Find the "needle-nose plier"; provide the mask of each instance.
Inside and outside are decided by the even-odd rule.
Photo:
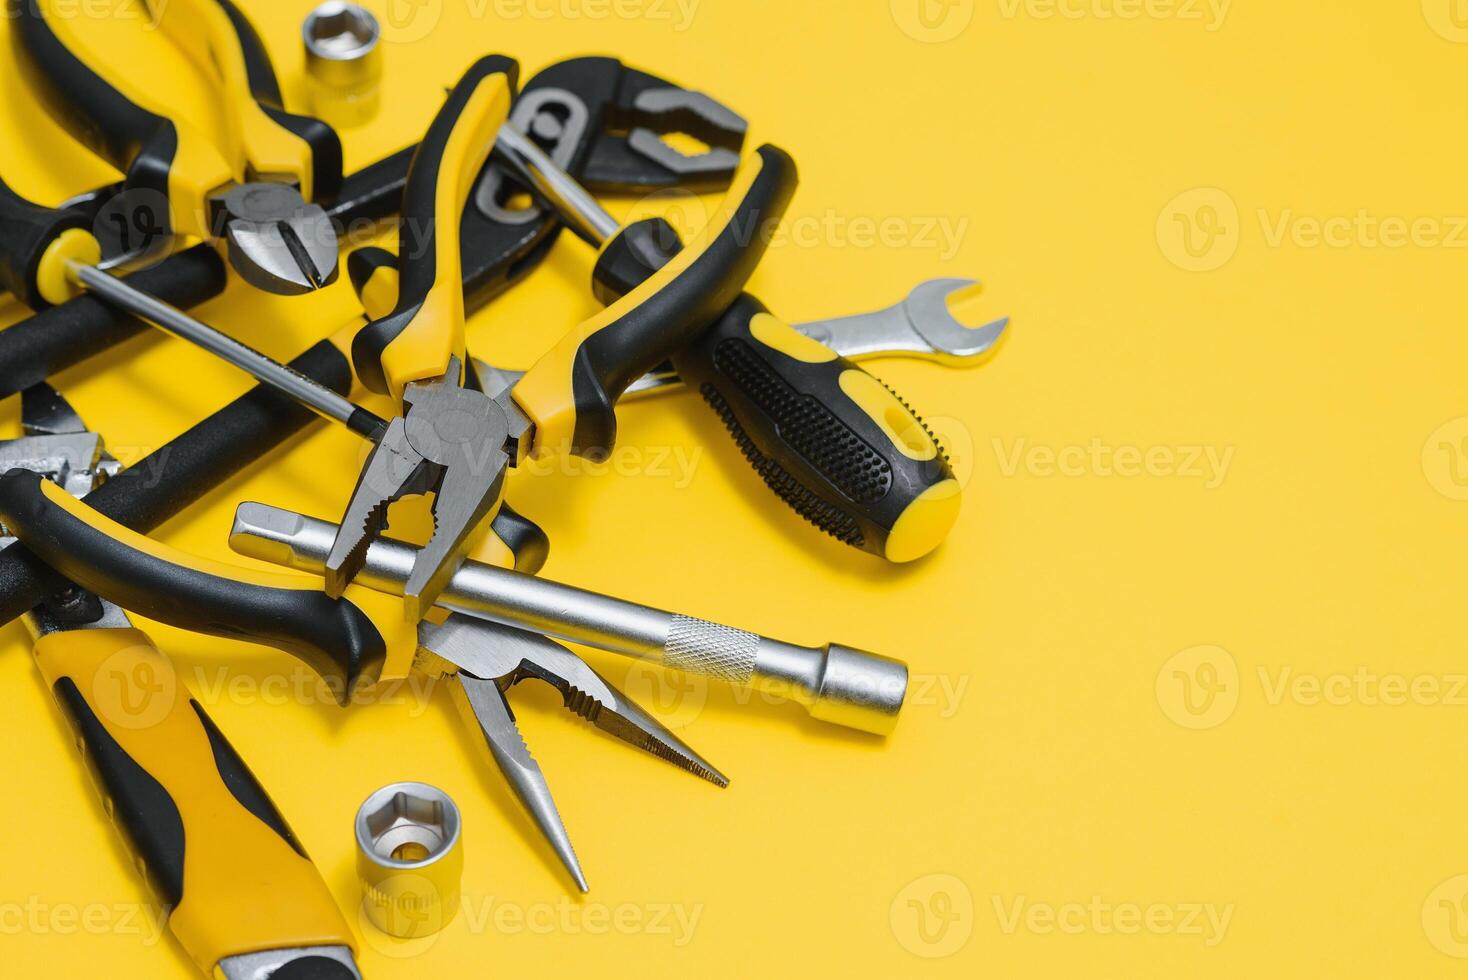
[[[126,175],[126,200],[118,216],[138,234],[164,244],[181,235],[222,244],[233,267],[253,286],[276,294],[302,295],[334,280],[339,266],[336,230],[323,207],[342,188],[343,146],[335,132],[320,120],[287,112],[263,42],[231,0],[175,0],[147,4],[154,23],[212,83],[224,124],[224,141],[218,146],[200,130],[172,117],[121,73],[91,56],[52,0],[8,0],[13,42],[29,80],[50,111],[75,137]],[[95,255],[68,256],[86,265],[96,261]],[[67,299],[64,283],[48,302]]]
[[[33,472],[17,469],[0,476],[0,520],[25,546],[80,586],[149,618],[187,630],[264,644],[296,655],[324,677],[345,705],[359,683],[369,683],[379,675],[401,677],[413,668],[448,679],[460,707],[479,730],[503,774],[581,890],[588,886],[547,783],[518,729],[505,695],[512,686],[528,678],[548,683],[561,693],[565,707],[609,734],[721,787],[729,781],[714,767],[562,645],[542,636],[468,617],[452,616],[442,625],[403,622],[394,599],[357,585],[335,600],[323,594],[317,575],[267,573],[186,554],[121,526]]]

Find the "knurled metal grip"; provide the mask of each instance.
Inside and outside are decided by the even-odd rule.
[[[670,668],[714,676],[736,683],[747,683],[753,676],[760,639],[758,634],[679,614],[673,615],[663,652],[663,663]]]

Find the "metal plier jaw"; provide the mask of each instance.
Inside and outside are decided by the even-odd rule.
[[[14,468],[37,472],[47,479],[60,485],[72,496],[83,497],[122,469],[121,463],[107,450],[100,434],[89,429],[65,398],[47,383],[42,382],[24,390],[22,394],[22,438],[0,440],[0,474]],[[16,539],[0,524],[0,549],[7,547]]]
[[[279,295],[301,295],[329,285],[338,278],[340,247],[335,228],[324,206],[307,201],[294,183],[260,180],[231,186],[210,200],[214,207],[213,224],[215,235],[225,243],[228,260],[246,281],[257,288]]]
[[[538,679],[560,690],[566,708],[611,735],[719,786],[726,787],[729,779],[566,648],[545,636],[454,613],[438,626],[426,622],[420,625],[417,667],[433,675],[453,675],[459,706],[479,728],[499,768],[583,893],[589,888],[543,773],[520,733],[507,698],[508,689],[526,679]]]
[[[516,408],[511,416],[500,401],[463,386],[461,362],[455,357],[444,376],[430,381],[410,383],[403,390],[404,413],[394,419],[363,467],[326,564],[326,592],[338,598],[365,564],[368,547],[386,528],[389,505],[407,496],[432,494],[433,535],[416,559],[404,592],[409,622],[423,619],[465,554],[490,527],[486,519],[502,501],[507,467],[523,458],[521,444],[528,434],[529,423]]]

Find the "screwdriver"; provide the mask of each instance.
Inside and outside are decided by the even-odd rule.
[[[178,309],[132,287],[128,283],[97,268],[73,262],[66,267],[69,275],[104,299],[168,333],[191,342],[251,375],[325,418],[340,423],[371,442],[377,443],[387,431],[389,422],[314,379],[233,338]],[[537,567],[543,562],[549,544],[542,530],[505,503],[492,522],[492,532],[503,547],[491,559],[517,567]]]
[[[946,537],[958,515],[961,491],[945,453],[928,427],[898,395],[852,361],[776,319],[756,298],[744,293],[711,329],[673,358],[678,373],[704,396],[767,485],[803,518],[845,543],[896,562],[912,561],[933,551]],[[599,250],[593,281],[598,298],[608,304],[636,287],[679,253],[676,232],[660,218],[623,226],[515,124],[505,124],[497,134],[495,158],[554,209],[578,236]],[[375,280],[392,256],[371,247],[354,253],[348,266],[359,296],[380,288]]]
[[[23,198],[0,180],[0,284],[35,309],[63,302],[78,288],[89,290],[110,303],[214,353],[330,419],[343,423],[370,439],[379,438],[387,422],[359,408],[334,391],[185,314],[182,310],[142,291],[100,266],[102,247],[78,212],[41,207]]]

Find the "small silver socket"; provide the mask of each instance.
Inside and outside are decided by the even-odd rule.
[[[329,0],[311,11],[304,21],[302,30],[308,71],[319,82],[337,88],[365,88],[376,84],[381,75],[380,27],[374,15],[361,6],[341,0]]]
[[[397,782],[377,790],[359,807],[355,821],[358,877],[363,891],[363,909],[367,918],[381,931],[400,938],[421,938],[441,930],[452,920],[459,906],[463,861],[460,812],[450,796],[435,787],[419,782]]]

